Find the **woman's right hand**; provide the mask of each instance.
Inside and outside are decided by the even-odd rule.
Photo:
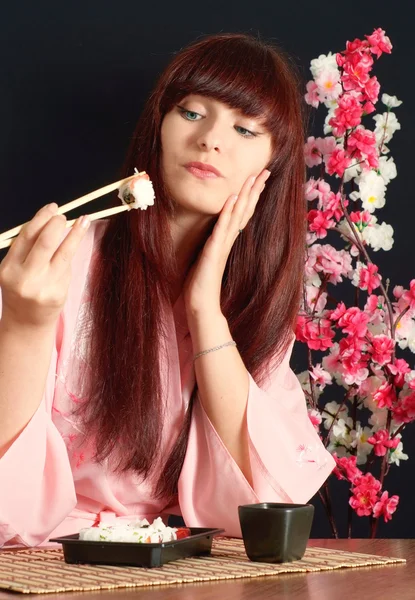
[[[79,218],[63,240],[66,224],[66,216],[57,214],[58,206],[54,203],[43,207],[38,211],[31,221],[25,224],[13,242],[6,256],[0,264],[0,283],[3,307],[1,320],[13,327],[42,328],[54,327],[67,297],[71,276],[71,262],[89,225],[88,217]]]

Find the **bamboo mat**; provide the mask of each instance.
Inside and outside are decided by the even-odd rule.
[[[289,563],[275,564],[252,562],[247,558],[241,539],[221,537],[213,540],[212,555],[181,559],[157,568],[125,567],[121,566],[66,564],[61,549],[29,549],[0,553],[0,589],[23,593],[43,593],[96,590],[101,590],[205,581],[274,575],[286,573],[310,572],[396,563],[406,563],[405,559],[379,556],[315,547],[308,547],[302,560]]]

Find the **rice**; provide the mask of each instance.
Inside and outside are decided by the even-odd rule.
[[[176,529],[165,525],[159,516],[150,525],[146,519],[139,521],[114,525],[102,523],[97,526],[81,529],[79,533],[79,539],[86,541],[127,542],[136,543],[159,543],[177,540]]]

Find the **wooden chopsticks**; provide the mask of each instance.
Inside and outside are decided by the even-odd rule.
[[[74,200],[59,207],[56,214],[63,214],[105,195],[119,188],[138,176],[146,173],[143,171],[98,189]],[[0,234],[0,249],[5,248],[10,246],[25,224],[25,223]],[[88,215],[91,221],[107,217],[124,211],[130,209],[129,205],[124,205],[99,211]],[[66,228],[72,227],[76,220],[74,219],[66,222]]]

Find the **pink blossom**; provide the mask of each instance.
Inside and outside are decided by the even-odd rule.
[[[337,144],[336,140],[334,136],[328,136],[316,138],[315,142],[323,157],[324,162],[326,163],[330,157]],[[325,180],[319,180],[323,182]]]
[[[341,79],[344,90],[348,92],[350,91],[356,93],[358,100],[362,100],[363,98],[361,91],[365,86],[369,80],[369,72],[373,64],[368,59],[367,53],[353,53],[348,55],[343,67],[344,70]]]
[[[386,305],[385,300],[383,296],[378,296],[372,293],[367,299],[366,303],[364,307],[364,311],[369,315],[369,322],[375,324],[379,324],[384,323],[385,319],[386,311]]]
[[[317,86],[319,90],[319,98],[324,101],[329,100],[333,100],[338,98],[342,91],[339,79],[339,74],[338,70],[326,69],[319,73],[315,80]]]
[[[323,159],[320,151],[315,141],[315,136],[309,136],[306,143],[304,147],[304,152],[306,165],[311,168],[317,165],[321,164]]]
[[[411,393],[411,394],[405,397],[403,401],[403,405],[406,411],[408,416],[411,420],[415,420],[415,393]]]
[[[367,475],[357,476],[354,481],[354,485],[351,490],[353,494],[349,501],[349,503],[359,516],[368,516],[370,515],[378,499],[378,493],[381,488],[380,482],[373,477],[370,473],[365,474]]]
[[[350,217],[352,222],[356,225],[357,229],[361,232],[365,229],[365,227],[369,225],[372,217],[368,210],[364,210],[366,211],[354,211],[350,213]]]
[[[351,94],[345,93],[339,100],[338,106],[335,111],[333,116],[329,121],[329,125],[332,126],[335,137],[340,137],[344,135],[347,129],[350,129],[360,124],[362,113],[362,107],[356,98]]]
[[[395,345],[395,342],[389,336],[382,334],[372,336],[371,342],[372,344],[372,360],[381,366],[385,365],[386,363],[390,363]]]
[[[344,303],[345,302],[340,302],[335,309],[332,310],[329,318],[334,321],[335,321],[341,318],[346,312],[346,307]]]
[[[338,323],[339,325],[345,333],[362,338],[366,336],[367,330],[367,323],[369,319],[369,316],[357,307],[351,307],[343,314]]]
[[[308,179],[305,185],[305,198],[307,201],[311,201],[319,197],[319,192],[317,188],[317,185],[320,180],[316,180],[312,177]]]
[[[394,420],[398,423],[407,423],[411,422],[415,420],[415,392],[403,398],[400,398],[397,406],[393,408],[393,416]]]
[[[364,105],[363,106],[363,114],[366,115],[367,115],[375,111],[375,107],[373,103],[370,101],[366,101]]]
[[[376,168],[378,167],[378,150],[376,144],[376,138],[374,132],[367,130],[362,127],[357,127],[350,135],[347,142],[347,151],[356,159],[365,161],[366,166]]]
[[[337,477],[339,479],[346,479],[353,483],[358,476],[362,475],[362,471],[356,466],[357,458],[356,456],[338,458],[336,453],[333,453],[333,456],[336,462],[336,466],[333,472]]]
[[[390,499],[387,491],[384,491],[381,496],[380,500],[375,504],[373,511],[373,515],[376,519],[383,515],[385,523],[392,518],[392,514],[396,511],[397,506],[399,502],[399,496],[393,495]]]
[[[357,285],[360,289],[365,290],[367,289],[368,293],[371,294],[373,290],[380,286],[381,279],[381,275],[378,274],[378,266],[370,262],[367,266],[362,266],[358,272],[358,280]]]
[[[381,384],[377,391],[373,395],[373,399],[379,409],[384,408],[391,408],[396,400],[396,394],[392,385],[385,381],[385,382]]]
[[[337,174],[340,178],[343,176],[345,170],[350,166],[351,160],[350,156],[345,153],[344,149],[340,145],[333,150],[333,151],[326,165],[326,170],[329,175]]]
[[[308,82],[306,86],[307,92],[305,95],[305,99],[306,103],[314,107],[314,108],[318,108],[320,102],[318,94],[318,87],[314,80],[312,80]]]
[[[342,276],[348,276],[352,269],[351,262],[351,256],[347,251],[343,250],[338,251],[335,248],[328,244],[322,245],[316,244],[310,249],[314,254],[315,259],[314,268],[317,272],[322,272],[327,275],[329,275],[328,282],[335,284],[342,281]]]
[[[354,481],[354,485],[357,486],[367,486],[371,488],[377,493],[381,490],[381,485],[380,481],[375,478],[371,473],[367,473],[363,475],[358,475]]]
[[[373,436],[369,437],[367,441],[374,446],[374,451],[376,456],[384,456],[388,449],[395,448],[397,447],[400,441],[398,437],[390,438],[388,431],[383,429],[376,432]]]
[[[317,431],[319,431],[319,427],[322,421],[322,417],[319,411],[315,409],[309,409],[308,412],[308,416],[313,426],[316,430]]]
[[[365,86],[365,93],[369,101],[368,110],[364,109],[366,114],[373,112],[374,108],[373,104],[377,102],[379,94],[380,89],[380,85],[378,81],[376,76],[371,77]]]
[[[332,373],[342,373],[342,366],[340,358],[339,347],[338,343],[334,343],[333,347],[328,355],[324,357],[323,362],[324,360],[324,367]]]
[[[389,38],[385,35],[385,31],[378,27],[371,35],[365,35],[370,45],[370,50],[378,59],[382,53],[391,53],[392,45]]]
[[[357,377],[357,379],[365,379],[368,375],[366,367],[368,356],[363,353],[366,345],[364,339],[352,336],[350,336],[341,339],[339,343],[339,356],[345,373],[345,377],[350,381]]]
[[[327,293],[320,290],[321,289],[311,285],[306,285],[306,298],[307,306],[309,307],[316,313],[322,312],[324,310],[327,300]]]
[[[341,206],[341,196],[340,192],[337,193],[331,192],[324,197],[324,206],[325,210],[330,211],[338,222],[343,215],[343,209]],[[346,199],[344,199],[343,203],[346,208],[349,205],[349,201]]]
[[[305,192],[306,200],[311,201],[318,198],[318,207],[319,209],[323,208],[326,197],[331,193],[330,189],[330,185],[322,179],[313,180],[315,178],[310,178],[307,182],[305,186]]]
[[[335,226],[335,222],[331,218],[332,214],[328,211],[310,210],[308,214],[309,230],[315,232],[318,238],[323,238],[327,236],[327,229],[331,229]]]
[[[347,41],[346,44],[346,50],[341,52],[336,55],[336,61],[338,65],[342,67],[345,63],[345,62],[350,61],[350,57],[354,54],[362,55],[366,50],[369,46],[369,43],[365,40],[360,40],[356,38],[353,42]]]
[[[296,328],[296,340],[307,343],[308,347],[315,350],[326,350],[332,346],[332,339],[336,333],[331,328],[331,323],[326,319],[307,319],[306,317],[298,316]]]
[[[406,290],[402,287],[404,286],[398,286],[398,285],[394,287],[392,292],[395,297],[396,298],[398,299],[402,297],[405,291]]]
[[[402,296],[405,302],[409,304],[410,309],[415,309],[415,279],[412,279],[410,283],[410,289],[409,291],[405,291]]]
[[[332,383],[332,378],[329,372],[322,368],[320,362],[316,365],[311,369],[313,370],[309,371],[310,375],[316,384],[320,385],[321,389],[324,389],[325,386]]]

